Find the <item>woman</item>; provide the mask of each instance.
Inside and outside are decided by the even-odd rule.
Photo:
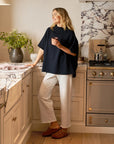
[[[33,67],[38,63],[42,56],[44,56],[43,67],[42,71],[46,72],[46,74],[43,80],[40,88],[38,97],[40,110],[41,119],[42,123],[50,123],[50,125],[48,129],[41,135],[46,136],[52,136],[52,138],[60,138],[64,137],[68,135],[67,130],[71,125],[71,116],[70,118],[71,110],[71,97],[72,81],[72,77],[76,76],[77,61],[78,53],[78,42],[75,35],[71,20],[67,12],[64,8],[54,8],[52,12],[52,18],[53,22],[52,26],[47,29],[42,39],[38,45],[40,47],[37,58],[34,64],[30,65]],[[51,94],[54,87],[58,82],[60,91],[61,111],[61,127],[58,123],[55,116],[53,107],[53,103],[51,99]]]

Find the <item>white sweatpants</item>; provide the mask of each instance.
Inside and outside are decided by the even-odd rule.
[[[48,123],[52,122],[57,121],[55,115],[53,106],[53,102],[51,98],[52,92],[52,91],[54,87],[57,83],[59,84],[60,94],[61,110],[61,127],[63,128],[67,128],[71,126],[71,99],[72,83],[72,75],[59,75],[55,74],[47,73],[44,78],[41,84],[41,86],[39,92],[38,98],[39,102],[40,112],[41,122],[44,123]]]

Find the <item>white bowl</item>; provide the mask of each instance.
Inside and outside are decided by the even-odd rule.
[[[30,57],[32,61],[32,62],[36,62],[35,61],[37,57],[37,53],[32,53],[31,55],[30,53]]]

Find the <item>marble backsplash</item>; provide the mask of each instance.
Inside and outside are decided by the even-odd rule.
[[[107,43],[107,52],[110,56],[109,57],[114,60],[114,2],[89,2],[85,3],[81,3],[81,19],[82,23],[81,28],[81,41],[80,45],[81,51],[81,56],[88,58],[89,46],[89,40],[92,39],[105,39]]]

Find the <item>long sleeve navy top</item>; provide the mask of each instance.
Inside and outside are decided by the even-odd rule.
[[[50,28],[47,29],[43,37],[38,45],[38,46],[44,50],[44,58],[42,71],[45,72],[56,74],[61,74],[63,75],[72,74],[74,78],[76,75],[77,64],[78,52],[78,42],[76,37],[74,31],[68,29],[68,27],[65,31],[62,27],[58,27],[57,24],[53,29],[53,30]],[[70,49],[71,52],[76,53],[76,56],[72,56],[72,55],[66,53],[60,49],[55,46],[51,44],[51,38],[54,38],[57,37],[61,44],[69,49]]]

